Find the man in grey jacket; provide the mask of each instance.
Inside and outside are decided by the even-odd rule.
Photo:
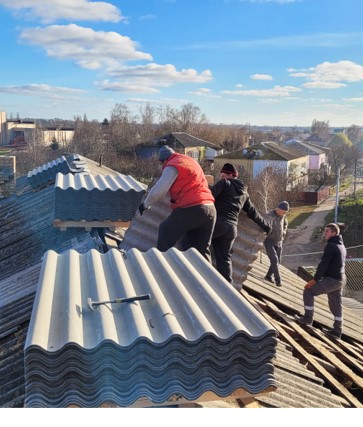
[[[270,267],[264,279],[272,283],[274,282],[272,276],[274,276],[275,283],[277,286],[281,286],[281,279],[279,269],[279,265],[281,261],[282,248],[282,244],[287,232],[288,223],[286,215],[289,209],[289,204],[286,200],[279,203],[277,208],[272,210],[267,214],[266,219],[272,227],[272,230],[264,242],[266,253],[270,261]]]

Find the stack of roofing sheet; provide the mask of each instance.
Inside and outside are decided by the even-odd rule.
[[[130,176],[120,175],[113,176],[109,175],[103,176],[104,175],[78,174],[74,175],[70,174],[64,175],[59,173],[56,178],[55,189],[55,219],[63,221],[71,220],[76,221],[82,220],[91,221],[127,221],[132,220],[146,190],[146,186]]]
[[[26,407],[65,407],[71,405],[96,407],[107,401],[120,406],[130,406],[145,398],[157,405],[178,398],[196,400],[205,393],[211,392],[223,398],[240,389],[255,395],[276,388],[272,361],[276,350],[276,330],[193,248],[185,252],[172,248],[163,253],[154,248],[144,253],[134,249],[122,253],[114,248],[104,255],[93,249],[84,255],[72,250],[59,254],[53,251],[46,252],[43,262],[25,349]],[[131,302],[92,305],[92,303],[150,294],[150,299]]]
[[[36,168],[28,172],[27,178],[31,186],[35,188],[42,185],[46,185],[50,182],[54,182],[56,178],[57,173],[66,174],[70,172],[70,167],[65,157],[61,155],[61,157],[57,159]]]

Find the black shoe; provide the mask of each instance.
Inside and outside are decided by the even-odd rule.
[[[281,287],[282,285],[280,280],[276,280],[275,282],[276,286]]]
[[[269,281],[270,283],[274,283],[272,277],[271,277],[267,275],[265,276],[265,280]]]
[[[313,320],[309,318],[304,315],[302,316],[298,315],[294,315],[295,320],[299,323],[304,325],[308,325],[308,326],[312,325],[313,321]]]
[[[341,333],[337,332],[332,329],[324,328],[322,328],[322,332],[327,336],[330,338],[336,339],[340,339],[341,337]]]

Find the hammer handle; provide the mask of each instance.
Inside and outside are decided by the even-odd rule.
[[[114,300],[114,302],[118,303],[131,302],[137,301],[140,300],[147,300],[151,299],[151,295],[149,294],[145,294],[143,295],[137,296],[125,298],[119,298]]]

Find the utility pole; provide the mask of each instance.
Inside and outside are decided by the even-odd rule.
[[[340,184],[340,166],[338,166],[337,178],[336,191],[336,198],[335,209],[334,222],[337,223],[338,217],[339,198]]]

